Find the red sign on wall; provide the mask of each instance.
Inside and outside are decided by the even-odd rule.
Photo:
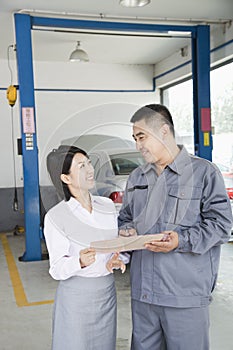
[[[204,132],[210,132],[211,130],[211,109],[209,108],[201,108],[201,131]]]

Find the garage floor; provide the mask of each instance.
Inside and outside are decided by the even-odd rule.
[[[15,235],[11,233],[0,233],[0,344],[0,350],[49,350],[51,345],[51,325],[53,300],[57,283],[48,275],[48,260],[36,262],[19,262],[18,257],[24,253],[24,238],[23,234]],[[211,327],[210,331],[211,339],[211,350],[233,350],[233,244],[229,243],[223,246],[222,253],[219,277],[213,300],[210,309]],[[129,271],[123,274],[115,272],[118,297],[118,329],[117,350],[129,350],[131,326],[130,305],[129,276]]]

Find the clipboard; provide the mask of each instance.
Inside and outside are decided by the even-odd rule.
[[[159,234],[154,234],[138,235],[127,237],[120,236],[114,239],[108,240],[95,241],[91,242],[90,247],[95,249],[98,252],[104,253],[119,252],[129,251],[136,250],[145,249],[145,244],[155,240],[157,241],[161,241],[165,234],[161,234],[157,233]]]

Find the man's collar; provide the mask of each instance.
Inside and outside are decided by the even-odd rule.
[[[172,171],[180,175],[182,174],[183,170],[188,163],[190,163],[190,156],[186,149],[183,145],[178,145],[180,151],[176,157],[173,161],[173,162],[167,165]],[[156,165],[153,163],[147,163],[143,165],[142,164],[141,168],[144,174],[152,170],[156,171]]]
[[[183,171],[187,164],[188,164],[191,162],[189,153],[187,152],[186,148],[182,145],[178,145],[178,146],[180,149],[180,151],[176,157],[171,164],[168,165],[169,168],[173,171],[180,175],[181,175]]]

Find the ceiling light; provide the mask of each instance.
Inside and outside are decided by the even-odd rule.
[[[80,41],[77,41],[77,45],[76,48],[71,54],[69,58],[69,61],[74,62],[88,62],[89,60],[88,54],[82,49],[80,47]]]
[[[120,5],[121,5],[125,7],[142,7],[147,5],[152,1],[148,0],[121,0],[119,1]]]

